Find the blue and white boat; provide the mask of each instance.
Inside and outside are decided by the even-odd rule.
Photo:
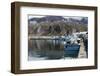
[[[76,44],[73,44],[67,45],[67,43],[64,47],[64,56],[67,57],[78,57],[79,49],[80,49],[80,45]]]
[[[80,48],[80,44],[78,42],[78,38],[74,36],[66,36],[65,42],[64,45],[64,57],[72,57],[77,58],[78,56],[78,55]]]

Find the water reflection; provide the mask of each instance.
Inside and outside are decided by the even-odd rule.
[[[63,41],[57,40],[45,40],[41,39],[43,40],[28,40],[28,60],[45,60],[58,59],[64,59],[65,55],[67,57],[70,57],[70,55],[65,54],[64,51],[64,46]]]

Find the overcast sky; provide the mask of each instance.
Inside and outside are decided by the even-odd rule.
[[[80,20],[84,17],[74,16],[62,16],[65,18],[71,18]],[[35,18],[41,18],[46,16],[38,16],[30,15],[29,14],[28,19]]]
[[[41,18],[46,16],[35,16],[31,15],[27,17],[29,18],[27,19],[36,18]]]

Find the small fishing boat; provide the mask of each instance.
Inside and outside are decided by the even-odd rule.
[[[80,48],[80,42],[78,38],[73,36],[67,36],[65,41],[64,48],[64,57],[72,57],[77,58],[78,56],[78,55]]]
[[[67,43],[64,47],[64,56],[67,57],[75,57],[73,58],[78,57],[79,49],[80,49],[80,45],[76,44],[71,44],[67,45]]]

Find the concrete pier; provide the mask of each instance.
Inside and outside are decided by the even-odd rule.
[[[83,41],[84,40],[81,40],[80,45],[80,52],[79,50],[78,58],[86,58],[87,57],[84,44]]]

